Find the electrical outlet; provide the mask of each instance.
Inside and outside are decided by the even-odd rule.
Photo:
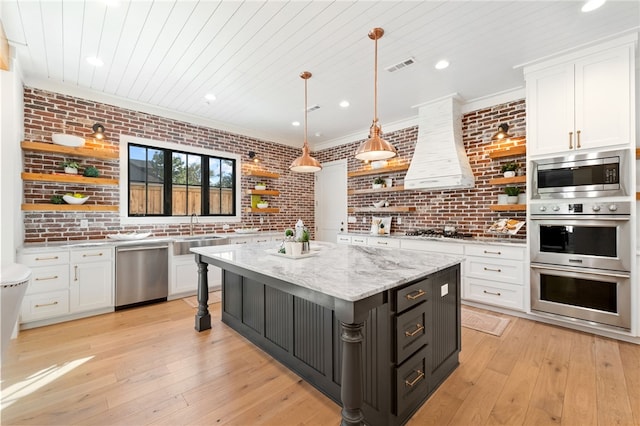
[[[222,228],[224,229],[222,230],[228,230],[230,228],[229,224],[223,224]]]
[[[83,228],[87,228],[88,226],[88,221],[87,219],[84,219],[80,220],[80,227]]]
[[[447,295],[448,293],[448,283],[447,283],[441,286],[441,297],[443,297]]]
[[[362,223],[365,224],[367,223],[366,217],[363,217],[362,219]]]
[[[399,216],[397,218],[397,223],[398,225],[402,224],[402,218],[403,217]]]
[[[260,224],[263,224],[264,223],[264,219],[261,215],[260,220]]]

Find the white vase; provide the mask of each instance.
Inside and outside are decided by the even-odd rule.
[[[294,256],[300,256],[302,253],[303,243],[301,242],[291,242],[292,246],[291,255]]]
[[[516,172],[514,171],[505,171],[503,174],[504,177],[506,178],[510,178],[515,177]]]
[[[391,178],[386,178],[384,179],[385,181],[385,187],[389,188],[392,187],[393,179]]]
[[[373,189],[380,189],[382,188],[382,184],[374,184],[372,185]]]
[[[520,204],[526,204],[527,199],[526,197],[526,193],[521,193],[518,195],[518,199],[517,203]]]
[[[285,254],[290,255],[292,254],[292,248],[293,242],[291,241],[285,241],[284,244],[285,250]]]
[[[78,174],[78,170],[76,168],[70,167],[65,167],[64,170],[65,173],[68,174]]]
[[[517,204],[518,202],[518,196],[507,196],[507,204]]]
[[[501,205],[507,204],[507,197],[509,197],[505,194],[499,194],[498,197],[498,204]]]

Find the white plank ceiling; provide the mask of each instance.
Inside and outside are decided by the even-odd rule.
[[[304,122],[304,82],[298,75],[306,69],[314,74],[308,82],[309,106],[317,104],[320,108],[308,114],[310,145],[323,145],[348,135],[364,139],[373,118],[373,82],[374,42],[367,37],[368,31],[377,25],[386,31],[379,43],[378,112],[382,126],[416,116],[415,105],[456,92],[468,101],[524,86],[521,64],[601,40],[640,30],[640,1],[608,1],[602,8],[586,14],[580,11],[583,1],[194,1],[1,0],[0,17],[28,85],[169,116],[295,146],[302,146],[304,128],[291,126],[292,121]],[[383,69],[413,56],[416,64],[392,73]],[[99,56],[105,65],[95,68],[86,62],[88,56]],[[439,59],[447,59],[452,65],[441,72],[433,68]],[[215,93],[216,101],[206,102],[205,93]],[[337,104],[346,98],[352,105],[343,109]]]

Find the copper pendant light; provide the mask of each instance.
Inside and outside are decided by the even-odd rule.
[[[304,142],[301,156],[295,159],[289,167],[290,170],[294,172],[315,172],[319,171],[323,168],[320,163],[310,155],[307,139],[307,80],[313,75],[309,72],[305,71],[300,74],[300,76],[305,82],[305,102],[304,109],[305,113],[304,130]]]
[[[377,40],[383,36],[384,32],[383,28],[374,28],[368,34],[369,38],[375,41],[374,83],[374,115],[373,122],[370,128],[369,139],[361,144],[356,152],[355,157],[360,160],[379,160],[391,158],[397,156],[397,151],[393,145],[380,137],[382,132],[381,127],[378,121],[377,110],[377,49]]]

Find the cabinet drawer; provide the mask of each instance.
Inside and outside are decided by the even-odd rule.
[[[400,313],[407,309],[412,307],[428,299],[428,294],[429,282],[428,284],[428,278],[396,291],[396,312]]]
[[[354,245],[366,245],[368,244],[368,240],[367,237],[361,236],[352,236],[351,239],[351,244]]]
[[[261,236],[259,237],[254,237],[252,240],[253,243],[260,243],[271,242],[272,240],[273,239],[269,236]]]
[[[25,295],[21,308],[21,322],[26,322],[50,318],[60,316],[69,313],[69,295],[68,290],[62,290],[60,291],[30,295]]]
[[[342,235],[338,235],[337,238],[337,243],[342,244],[351,244],[351,236]]]
[[[367,237],[367,244],[370,246],[390,248],[400,248],[400,239],[394,239],[386,237]],[[352,239],[353,242],[353,236]]]
[[[464,244],[460,243],[455,243],[443,241],[408,239],[403,239],[401,246],[404,249],[426,251],[431,251],[441,253],[462,255],[464,252]]]
[[[24,253],[19,256],[19,262],[30,267],[67,264],[69,263],[69,250],[60,250],[56,251],[37,253]]]
[[[400,366],[395,368],[396,390],[396,415],[399,416],[406,411],[414,408],[427,396],[428,392],[427,372],[430,364],[428,346],[425,347]]]
[[[498,259],[521,260],[525,259],[525,247],[511,247],[496,245],[486,245],[466,244],[465,253],[468,256],[474,256]]]
[[[430,326],[427,322],[427,314],[426,310],[428,303],[423,303],[396,317],[396,364],[401,364],[417,350],[428,343],[428,339],[425,327]]]
[[[524,261],[516,261],[496,259],[492,259],[473,257],[467,257],[465,260],[465,276],[510,283],[516,285],[523,285],[524,279]]]
[[[67,264],[63,265],[54,265],[47,267],[43,267],[33,268],[31,279],[26,291],[25,295],[68,289],[69,283],[69,268]]]
[[[73,250],[71,252],[71,262],[74,263],[91,262],[107,260],[111,260],[114,249],[111,245],[108,247],[97,248],[78,250],[77,251]]]
[[[506,283],[502,283],[474,278],[465,278],[463,299],[473,301],[484,303],[521,311],[524,311],[524,287],[517,285],[510,285]]]

